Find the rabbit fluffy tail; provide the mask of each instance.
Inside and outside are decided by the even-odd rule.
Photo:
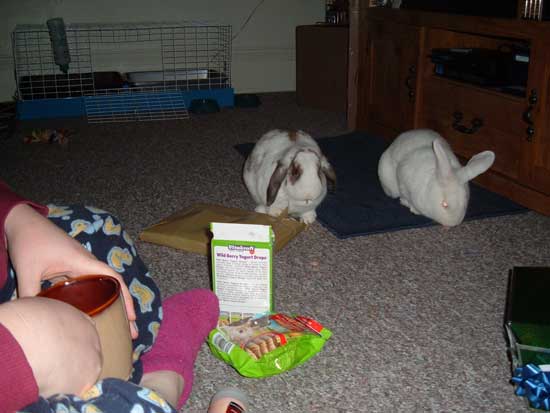
[[[382,155],[379,161],[378,168],[378,174],[381,185],[386,195],[392,198],[396,198],[399,197],[399,193],[396,174],[396,169],[390,154],[389,151],[385,151]]]

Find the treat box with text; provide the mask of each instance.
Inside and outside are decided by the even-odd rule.
[[[229,223],[215,223],[210,224],[213,236],[211,242],[212,278],[213,289],[218,297],[220,305],[220,323],[225,324],[258,314],[273,311],[273,297],[272,264],[274,236],[271,226],[265,225],[234,224]]]

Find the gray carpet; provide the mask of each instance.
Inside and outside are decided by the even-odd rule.
[[[195,413],[205,412],[211,396],[219,386],[237,386],[250,395],[254,412],[505,412],[528,411],[525,400],[515,396],[502,326],[508,271],[512,266],[550,266],[550,219],[533,212],[468,222],[448,231],[439,226],[339,240],[316,222],[274,257],[276,308],[282,312],[299,313],[315,317],[335,333],[322,352],[297,369],[268,379],[246,379],[212,355],[205,344],[196,364],[196,380],[191,397],[183,411]],[[134,237],[145,227],[178,210],[197,202],[213,202],[235,207],[254,208],[241,179],[242,156],[232,147],[239,143],[253,141],[270,128],[301,128],[318,138],[345,133],[345,116],[296,106],[293,93],[261,95],[263,104],[259,108],[227,109],[217,114],[194,116],[189,120],[133,124],[91,125],[72,120],[19,125],[16,137],[0,143],[0,175],[22,194],[41,202],[78,202],[102,207],[119,216]],[[209,286],[208,258],[138,241],[138,249],[165,295],[185,289]],[[74,127],[75,132],[66,148],[57,145],[23,144],[20,137],[32,126]]]

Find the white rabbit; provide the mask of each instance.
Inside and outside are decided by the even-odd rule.
[[[409,208],[412,213],[423,215],[447,227],[456,226],[463,221],[469,201],[469,181],[489,169],[494,162],[495,154],[491,151],[485,151],[475,155],[470,159],[466,166],[461,165],[447,141],[434,131],[426,129],[418,129],[405,132],[397,137],[381,156],[378,166],[378,174],[384,193],[393,198],[400,198],[401,204]]]
[[[244,165],[243,176],[244,182],[256,205],[255,211],[275,216],[279,215],[288,208],[288,215],[299,219],[306,224],[312,224],[316,219],[316,209],[325,197],[327,193],[327,180],[335,185],[336,177],[332,167],[313,138],[303,131],[287,131],[275,129],[264,134],[255,145]]]

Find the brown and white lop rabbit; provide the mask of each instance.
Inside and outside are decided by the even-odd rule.
[[[288,215],[298,219],[306,224],[312,224],[316,219],[316,208],[323,200],[327,193],[327,181],[336,184],[336,177],[335,172],[315,140],[308,134],[302,131],[290,131],[275,129],[264,134],[255,145],[244,165],[243,176],[244,182],[256,205],[255,211],[275,216],[279,215],[288,208]]]

